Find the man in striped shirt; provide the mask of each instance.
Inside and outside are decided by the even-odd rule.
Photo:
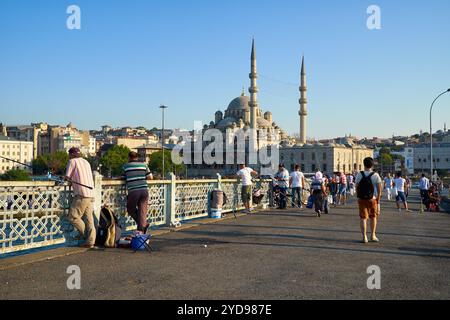
[[[126,186],[128,191],[127,206],[127,213],[136,221],[139,231],[146,233],[149,226],[147,219],[149,195],[147,180],[153,179],[152,175],[148,167],[145,163],[139,162],[137,152],[129,152],[129,162],[123,166],[124,173],[124,177],[126,181]]]
[[[86,242],[81,247],[93,248],[95,243],[96,233],[93,216],[94,210],[94,191],[84,186],[94,187],[94,184],[92,172],[89,162],[82,158],[80,150],[77,148],[71,148],[69,151],[69,160],[66,171],[66,178],[76,183],[72,184],[74,196],[69,213],[69,219],[74,227],[78,230],[81,236],[84,237],[87,232]],[[86,222],[82,221],[85,217]]]

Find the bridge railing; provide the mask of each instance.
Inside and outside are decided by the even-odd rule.
[[[57,185],[53,182],[0,182],[0,254],[50,246],[65,243],[69,245],[74,243],[77,232],[73,228],[68,219],[68,212],[72,198],[72,189],[67,185]],[[224,208],[224,213],[243,209],[240,196],[241,186],[237,180],[216,178],[209,180],[177,180],[172,174],[170,179],[162,181],[148,181],[150,194],[148,214],[147,218],[152,227],[165,226],[171,226],[179,222],[200,218],[208,217],[211,190],[221,188],[227,196],[228,201]],[[95,196],[94,203],[95,217],[98,222],[101,207],[106,206],[112,209],[119,219],[122,226],[128,231],[137,228],[134,220],[127,214],[126,205],[127,194],[124,182],[117,180],[107,180],[97,174],[95,178]],[[261,189],[264,195],[263,203],[267,204],[269,200],[267,193],[270,186],[270,180],[260,180],[256,182],[256,187]]]

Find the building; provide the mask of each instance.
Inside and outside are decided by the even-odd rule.
[[[211,142],[202,141],[199,150],[193,145],[199,143],[195,135],[191,136],[187,142],[183,136],[183,144],[187,145],[191,142],[193,152],[189,153],[191,157],[187,166],[188,175],[194,177],[200,176],[209,177],[215,177],[218,172],[223,176],[234,175],[238,169],[240,157],[238,154],[245,156],[245,162],[250,165],[255,169],[261,169],[261,164],[258,159],[257,164],[249,163],[249,154],[250,148],[256,152],[264,148],[272,146],[278,148],[280,144],[283,140],[288,138],[287,134],[274,122],[270,110],[264,113],[259,105],[257,93],[260,92],[256,82],[258,77],[257,70],[256,51],[254,39],[252,45],[250,61],[250,72],[249,76],[250,80],[249,96],[246,95],[244,91],[237,97],[232,100],[224,112],[220,110],[215,113],[214,121],[212,121],[202,129],[197,130],[203,137],[206,132],[212,129],[221,133],[223,150],[215,150],[214,154],[217,155],[219,151],[222,155],[220,163],[216,162],[212,164],[204,162],[203,152],[207,149]],[[252,136],[245,139],[245,150],[237,150],[238,142],[234,138],[240,132],[258,132]],[[232,161],[225,162],[227,150],[235,155]],[[201,164],[195,160],[199,158],[203,160]],[[231,148],[227,144],[231,144]]]
[[[297,145],[289,146],[285,146],[280,149],[280,162],[283,163],[288,170],[293,171],[296,164],[300,165],[303,173],[314,173],[318,170],[328,174],[336,172],[352,173],[356,171],[364,170],[363,161],[366,157],[373,157],[373,150],[368,148],[363,145],[347,145],[331,143],[326,144],[318,143],[313,144]]]
[[[48,128],[48,123],[33,123],[30,125],[8,126],[0,125],[0,130],[4,136],[7,136],[14,140],[33,142],[33,157],[36,158],[39,154],[39,136],[42,134],[47,132]]]
[[[433,145],[433,153],[434,163],[433,167],[435,170],[446,171],[446,172],[450,171],[450,143],[437,143]],[[431,168],[430,159],[431,161],[430,152],[430,144],[422,144],[414,147],[414,171],[417,173],[421,173],[423,172],[430,173],[430,166]]]
[[[66,127],[56,126],[48,126],[48,130],[40,134],[38,138],[38,155],[51,154],[59,151],[63,151],[67,152],[71,147],[78,147],[83,154],[92,156],[95,155],[97,149],[94,136],[93,138],[88,131],[83,131],[79,130],[70,122]]]
[[[33,158],[33,142],[17,140],[1,135],[0,136],[0,155],[2,156],[31,166]],[[3,174],[8,171],[12,169],[22,169],[31,172],[31,169],[27,167],[13,162],[5,159],[0,159],[0,174]]]
[[[391,154],[396,155],[400,155],[404,160],[404,169],[406,170],[406,174],[411,175],[415,174],[415,170],[414,148],[412,147],[406,147],[401,151],[397,152],[392,150]]]
[[[151,158],[151,155],[157,152],[162,151],[161,145],[153,144],[147,144],[137,148],[137,152],[139,156],[140,161],[142,161],[148,164]]]

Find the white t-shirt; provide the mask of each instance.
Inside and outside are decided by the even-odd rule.
[[[371,178],[372,183],[374,187],[374,199],[377,198],[378,194],[377,184],[382,184],[383,182],[381,178],[378,173],[374,173]],[[355,179],[356,184],[360,184],[359,183],[362,179],[362,177],[361,172],[359,172],[356,177],[356,181]],[[370,175],[373,171],[364,171],[364,173],[366,177]]]
[[[406,181],[404,178],[396,178],[395,180],[394,178],[395,188],[396,188],[398,192],[405,192],[405,188],[404,188]]]
[[[251,186],[252,184],[252,176],[251,174],[254,170],[248,167],[245,167],[237,172],[237,176],[241,178],[243,187],[244,186]]]
[[[304,176],[302,172],[298,171],[293,171],[290,176],[292,179],[291,187],[294,188],[303,188],[303,180]]]
[[[430,186],[429,179],[425,177],[423,177],[420,179],[420,183],[419,188],[421,190],[429,190]]]
[[[392,178],[390,178],[386,177],[384,180],[386,184],[386,189],[390,189],[394,186],[393,185],[392,186],[393,182]]]

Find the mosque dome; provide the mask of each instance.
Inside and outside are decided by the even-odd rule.
[[[271,123],[265,119],[260,117],[258,119],[257,117],[257,122],[258,128],[271,128]]]
[[[229,105],[227,110],[249,110],[249,97],[245,96],[246,95],[242,95],[232,100]]]
[[[227,117],[223,119],[216,125],[217,128],[222,129],[230,127],[235,123],[237,122],[235,118],[231,117]]]

